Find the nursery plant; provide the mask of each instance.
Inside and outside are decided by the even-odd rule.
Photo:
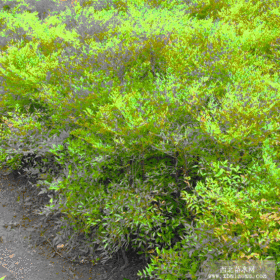
[[[40,209],[42,215],[61,213],[61,230],[52,242],[64,242],[70,248],[75,247],[77,233],[87,236],[87,244],[84,250],[92,254],[93,246],[97,245],[102,257],[91,261],[104,263],[120,250],[127,264],[126,251],[131,248],[150,262],[147,268],[139,272],[139,276],[154,279],[203,279],[202,265],[212,260],[228,260],[245,259],[274,260],[279,264],[279,166],[279,116],[280,100],[279,87],[280,14],[279,1],[227,0],[185,0],[171,1],[165,0],[57,1],[16,0],[0,2],[1,45],[0,74],[2,83],[0,106],[0,166],[23,171],[37,179],[37,186],[44,192],[52,192],[50,201]]]

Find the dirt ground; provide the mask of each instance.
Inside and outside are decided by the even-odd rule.
[[[99,280],[139,280],[142,278],[137,276],[137,272],[145,268],[147,264],[145,260],[143,260],[134,252],[126,252],[129,263],[127,267],[122,271],[119,270],[125,263],[120,252],[117,256],[104,264],[98,264],[94,265],[85,258],[75,262],[66,253],[63,248],[58,249],[57,246],[53,246],[51,237],[55,231],[55,219],[47,220],[45,216],[35,214],[35,210],[42,204],[42,199],[39,201],[38,191],[29,185],[30,183],[26,177],[19,178],[13,173],[5,176],[6,170],[0,170],[0,274],[0,278],[6,275],[5,280],[19,279],[30,280],[62,280],[75,279],[86,280],[90,279]]]

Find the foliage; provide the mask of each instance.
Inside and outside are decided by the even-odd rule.
[[[152,263],[138,275],[163,279],[195,278],[200,276],[202,264],[212,259],[258,259],[277,258],[279,235],[278,210],[279,185],[279,87],[279,9],[273,0],[259,2],[226,0],[220,1],[154,1],[149,0],[105,1],[27,1],[3,1],[0,6],[1,42],[0,70],[4,93],[0,102],[1,131],[0,140],[0,164],[15,169],[21,168],[32,174],[40,173],[47,174],[47,179],[38,182],[38,186],[46,186],[57,194],[41,212],[46,215],[53,211],[59,211],[67,215],[61,223],[71,225],[71,230],[88,236],[92,233],[89,247],[98,244],[103,256],[101,262],[105,262],[120,249],[130,246]],[[70,239],[70,228],[61,226],[61,237]],[[38,168],[33,167],[37,157]]]

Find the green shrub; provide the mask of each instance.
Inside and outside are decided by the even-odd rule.
[[[0,13],[0,21],[5,37],[1,46],[0,68],[6,94],[0,100],[1,132],[1,167],[23,168],[24,158],[40,157],[37,169],[30,166],[35,162],[28,162],[29,173],[48,172],[41,162],[50,161],[46,168],[56,170],[59,175],[59,180],[49,173],[48,179],[39,181],[38,186],[47,185],[49,190],[57,193],[41,213],[47,215],[51,210],[64,213],[60,235],[65,239],[71,239],[70,230],[86,234],[92,247],[97,244],[102,253],[102,262],[106,262],[118,250],[129,246],[152,262],[142,275],[164,279],[176,279],[199,276],[203,262],[212,259],[236,259],[276,257],[279,234],[277,207],[278,202],[279,156],[279,85],[278,64],[279,11],[273,1],[254,3],[250,1],[180,1],[176,5],[171,1],[113,1],[105,3],[95,1],[22,3]]]

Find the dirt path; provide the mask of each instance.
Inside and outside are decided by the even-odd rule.
[[[55,230],[54,221],[44,222],[44,230],[42,230],[42,220],[44,216],[34,214],[34,205],[38,205],[38,197],[32,196],[30,192],[30,187],[26,178],[22,179],[16,178],[11,174],[7,176],[3,175],[3,169],[0,173],[0,278],[6,275],[5,280],[17,279],[32,280],[61,280],[76,279],[85,280],[89,279],[98,280],[140,280],[136,273],[145,267],[145,262],[140,260],[139,257],[135,259],[135,254],[130,255],[127,253],[129,261],[129,266],[121,272],[119,268],[123,266],[124,261],[121,257],[110,260],[104,265],[101,264],[93,265],[85,260],[80,260],[76,265],[64,256],[63,248],[60,252],[56,247],[52,245],[51,240],[45,237],[42,242],[42,232],[50,229]]]

